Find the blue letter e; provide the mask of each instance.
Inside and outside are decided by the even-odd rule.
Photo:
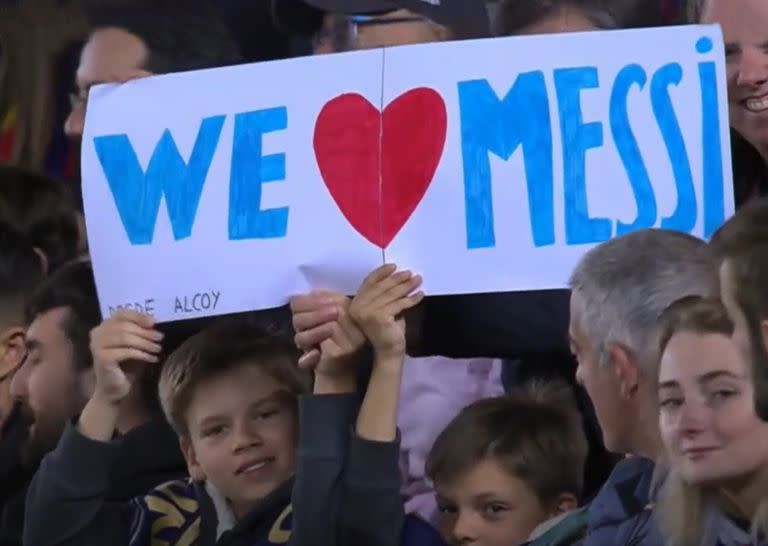
[[[285,180],[285,154],[278,154],[263,156],[262,151],[262,138],[265,133],[287,129],[287,109],[283,107],[269,109],[243,113],[236,115],[235,122],[231,169],[230,191],[229,236],[231,240],[284,237],[287,233],[288,207],[284,207],[266,210],[261,210],[262,183]]]

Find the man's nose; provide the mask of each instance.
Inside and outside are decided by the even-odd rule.
[[[740,86],[751,87],[757,87],[763,85],[768,79],[768,55],[759,49],[754,47],[747,47],[742,50],[740,60],[738,65],[737,82]]]
[[[23,364],[18,370],[17,370],[12,379],[10,389],[11,396],[16,399],[25,400],[28,398],[28,388],[30,373],[29,365]]]
[[[75,105],[65,121],[64,128],[64,132],[67,137],[74,139],[82,137],[84,129],[85,109],[83,105]]]

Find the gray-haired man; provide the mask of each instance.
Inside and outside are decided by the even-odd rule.
[[[608,450],[631,456],[618,464],[586,513],[586,546],[642,545],[653,546],[662,544],[662,540],[651,521],[654,493],[651,489],[654,466],[664,452],[659,430],[656,396],[659,354],[657,349],[658,319],[664,309],[678,299],[691,295],[718,297],[719,291],[716,261],[712,251],[704,241],[683,233],[661,230],[642,230],[614,239],[594,248],[583,257],[571,277],[571,290],[569,335],[571,348],[578,361],[577,378],[590,395]],[[558,532],[557,526],[549,532]]]

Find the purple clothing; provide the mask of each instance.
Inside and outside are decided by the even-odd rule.
[[[424,475],[425,462],[432,445],[439,434],[452,419],[466,406],[479,399],[502,395],[504,391],[501,380],[501,360],[482,358],[455,360],[442,357],[406,358],[403,378],[398,422],[401,434],[400,466],[403,482],[402,493],[406,503],[406,513],[415,513],[434,524],[437,518],[437,510],[434,498],[434,491]]]

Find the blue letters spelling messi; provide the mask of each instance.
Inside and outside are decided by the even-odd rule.
[[[711,59],[698,63],[698,75],[684,74],[680,63],[668,63],[652,73],[635,63],[622,67],[612,84],[608,125],[637,202],[637,217],[629,224],[590,216],[587,203],[586,151],[604,146],[604,127],[602,122],[583,122],[580,92],[601,86],[597,67],[589,66],[555,69],[554,78],[562,142],[564,185],[565,243],[571,245],[598,243],[634,230],[657,225],[657,204],[647,168],[630,123],[627,105],[628,94],[633,87],[649,92],[653,110],[671,164],[679,202],[673,214],[660,220],[661,227],[690,233],[699,217],[689,155],[668,88],[679,85],[684,78],[698,77],[701,98],[703,181],[703,226],[707,237],[725,220],[722,161],[716,65]],[[518,148],[522,148],[528,188],[532,242],[539,247],[555,244],[553,142],[550,120],[550,104],[543,71],[520,73],[506,95],[501,100],[486,80],[458,82],[465,195],[467,248],[474,249],[495,247],[490,153],[507,161]],[[202,119],[189,161],[183,159],[169,130],[164,131],[144,171],[126,133],[94,137],[94,145],[129,240],[133,245],[152,244],[161,198],[164,194],[175,240],[190,238],[209,168],[220,141],[225,114]],[[231,240],[286,237],[290,207],[261,208],[262,185],[285,180],[286,154],[262,154],[263,135],[288,129],[288,109],[279,107],[235,114],[231,156],[229,188],[228,235]],[[696,51],[704,56],[713,50],[712,40],[705,37],[696,42]]]

